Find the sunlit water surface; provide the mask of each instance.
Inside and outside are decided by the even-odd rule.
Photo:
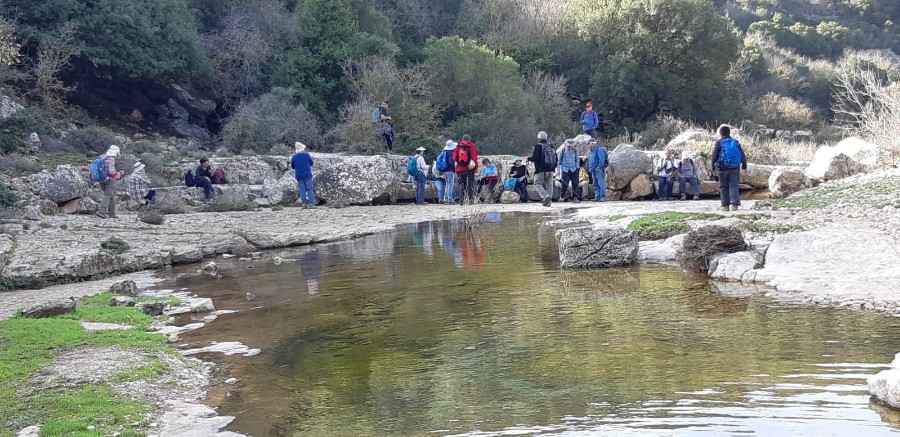
[[[222,414],[238,416],[229,428],[257,436],[509,436],[513,435],[624,436],[756,435],[765,436],[876,436],[897,434],[897,415],[870,403],[864,379],[883,369],[900,347],[899,320],[880,315],[779,304],[760,297],[733,297],[673,267],[654,265],[599,271],[561,272],[552,231],[540,226],[540,216],[493,216],[475,232],[466,232],[452,222],[425,223],[352,241],[278,253],[291,262],[220,263],[224,277],[217,280],[201,275],[181,275],[168,284],[213,298],[217,308],[239,310],[183,337],[185,347],[206,346],[212,341],[240,341],[263,352],[251,357],[208,354],[201,357],[221,364],[241,382],[220,387],[210,400]]]

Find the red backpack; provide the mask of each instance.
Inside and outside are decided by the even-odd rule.
[[[216,168],[212,175],[212,183],[215,184],[221,184],[222,182],[225,178],[225,174],[223,169],[221,168]]]

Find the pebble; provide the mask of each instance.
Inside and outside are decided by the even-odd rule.
[[[233,385],[238,383],[240,381],[236,378],[233,378],[233,377],[226,380],[225,381],[226,384]]]
[[[96,430],[96,426],[92,425],[90,425],[86,427],[86,430],[91,431],[92,431]]]

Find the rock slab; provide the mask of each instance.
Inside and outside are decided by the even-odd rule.
[[[888,406],[895,409],[900,409],[900,352],[895,357],[888,370],[884,370],[873,376],[867,380],[869,393],[879,401]]]
[[[91,186],[82,173],[70,166],[64,165],[60,165],[52,172],[45,170],[38,174],[34,180],[33,189],[43,198],[60,204],[85,196],[88,192]]]
[[[618,267],[632,265],[637,261],[639,246],[637,238],[635,233],[618,227],[601,227],[597,228],[585,227],[560,229],[555,235],[559,248],[561,267],[569,269]]]
[[[73,298],[69,298],[65,299],[58,299],[45,302],[34,305],[24,310],[21,314],[25,317],[32,318],[44,318],[53,317],[65,314],[71,314],[75,312],[76,308],[76,304]]]

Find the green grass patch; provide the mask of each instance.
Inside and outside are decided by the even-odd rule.
[[[609,220],[611,222],[620,220],[628,216],[625,216],[627,215],[617,214],[610,217]]]
[[[36,159],[41,166],[47,168],[54,168],[59,165],[89,165],[91,160],[96,156],[82,152],[50,152],[37,154]]]
[[[130,368],[124,370],[112,376],[112,381],[118,383],[122,382],[145,381],[151,381],[156,380],[166,371],[167,367],[163,361],[155,357],[148,357],[146,360]]]
[[[835,182],[804,190],[786,198],[760,201],[756,204],[755,209],[792,210],[815,209],[826,208],[843,201],[879,208],[889,205],[900,196],[900,176],[891,176],[859,184],[855,184],[844,181]]]
[[[723,217],[717,214],[701,213],[664,212],[647,215],[639,218],[630,223],[626,229],[635,231],[639,240],[655,240],[664,239],[672,236],[690,231],[690,227],[687,222],[689,220],[714,220]]]
[[[163,302],[168,305],[173,307],[177,307],[182,305],[181,299],[174,297],[160,297],[142,296],[138,296],[133,299],[138,303],[147,302]]]
[[[111,323],[134,326],[140,328],[145,329],[152,323],[153,318],[134,308],[128,307],[113,307],[109,305],[110,299],[116,295],[108,292],[90,297],[83,298],[82,303],[73,314],[60,316],[60,318],[68,319],[81,320],[90,322]]]
[[[69,315],[55,318],[33,319],[18,317],[0,322],[0,416],[6,429],[0,431],[0,437],[12,436],[17,429],[36,423],[44,424],[41,436],[73,435],[82,436],[109,435],[121,428],[128,429],[131,423],[140,420],[146,409],[141,403],[130,401],[116,395],[106,386],[86,386],[66,392],[41,392],[23,396],[21,391],[31,374],[49,365],[55,357],[68,349],[84,345],[113,346],[129,349],[174,352],[167,347],[163,336],[147,332],[144,327],[152,320],[135,308],[120,308],[108,307],[109,293],[86,299],[76,315]],[[86,332],[78,320],[86,320],[111,323],[127,323],[142,327],[126,330]],[[122,373],[130,378],[159,377],[161,362],[151,363]],[[97,427],[96,431],[86,431],[89,424]]]

